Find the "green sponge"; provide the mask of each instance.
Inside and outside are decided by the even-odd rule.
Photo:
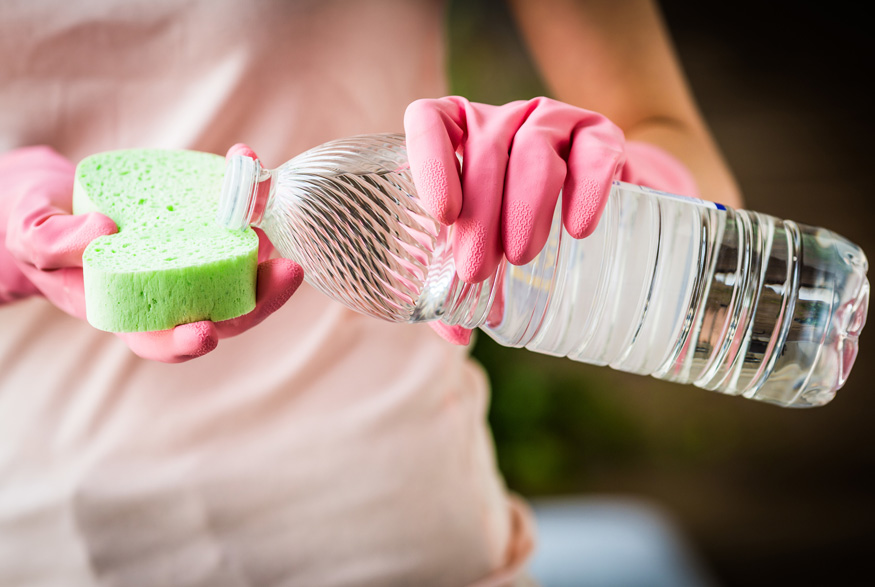
[[[113,332],[130,332],[168,329],[180,324],[204,320],[218,321],[233,318],[251,311],[255,305],[258,238],[252,230],[234,231],[223,228],[215,221],[225,166],[224,157],[191,151],[149,150],[136,149],[100,153],[82,160],[77,167],[73,201],[74,213],[97,211],[109,216],[119,227],[117,234],[95,238],[84,252],[83,261],[87,319],[95,328]]]

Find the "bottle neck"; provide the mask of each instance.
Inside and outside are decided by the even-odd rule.
[[[217,221],[221,225],[233,230],[242,230],[250,226],[259,226],[274,186],[274,171],[264,169],[259,161],[242,155],[230,157],[227,163],[224,181],[219,201]]]
[[[503,260],[494,274],[482,282],[474,283],[465,282],[455,273],[452,278],[452,282],[444,302],[440,319],[444,323],[450,325],[458,325],[469,329],[473,329],[499,320],[504,310],[504,299],[503,284],[507,261]]]
[[[475,283],[468,283],[459,278],[455,268],[455,261],[452,251],[452,234],[454,227],[441,227],[436,238],[427,273],[427,278],[410,319],[411,323],[439,319],[445,324],[462,326],[471,329],[481,326],[493,317],[493,310],[503,311],[503,295],[501,291],[506,263],[503,259],[494,275],[481,282]]]

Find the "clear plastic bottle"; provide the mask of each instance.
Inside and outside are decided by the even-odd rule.
[[[456,275],[447,229],[430,217],[418,203],[402,135],[367,135],[330,142],[298,156],[275,170],[263,170],[257,162],[240,156],[230,159],[221,198],[219,222],[230,228],[261,227],[281,254],[301,264],[311,285],[353,309],[386,320],[405,323],[435,320],[484,330],[499,343],[654,377],[787,406],[804,407],[826,404],[846,380],[856,355],[868,303],[867,260],[861,249],[835,233],[756,213],[616,182],[595,233],[579,241],[564,233],[557,210],[548,244],[531,263],[519,267],[503,262],[493,276],[480,284],[463,283]]]

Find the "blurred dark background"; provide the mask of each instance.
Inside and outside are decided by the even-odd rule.
[[[490,416],[501,466],[510,487],[526,496],[619,494],[643,498],[667,510],[721,586],[796,585],[869,585],[868,564],[875,541],[875,396],[870,390],[875,369],[875,341],[864,331],[859,358],[849,381],[829,406],[808,410],[792,410],[497,346],[487,336],[480,336],[474,352],[491,374],[494,390]],[[665,0],[660,4],[697,100],[743,190],[747,208],[835,230],[875,256],[875,232],[869,173],[874,156],[872,111],[873,38],[865,3],[793,1],[715,3]],[[549,93],[539,80],[501,0],[456,0],[451,3],[452,91],[476,101],[497,103]]]

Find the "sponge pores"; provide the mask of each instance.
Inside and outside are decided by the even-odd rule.
[[[109,216],[118,225],[119,233],[94,239],[83,253],[83,268],[87,319],[95,328],[113,332],[130,332],[162,330],[181,324],[203,320],[222,321],[250,312],[255,307],[258,237],[252,230],[234,231],[223,228],[215,221],[225,166],[224,158],[212,154],[190,151],[134,149],[101,153],[83,159],[77,167],[73,203],[74,213],[97,211]]]

